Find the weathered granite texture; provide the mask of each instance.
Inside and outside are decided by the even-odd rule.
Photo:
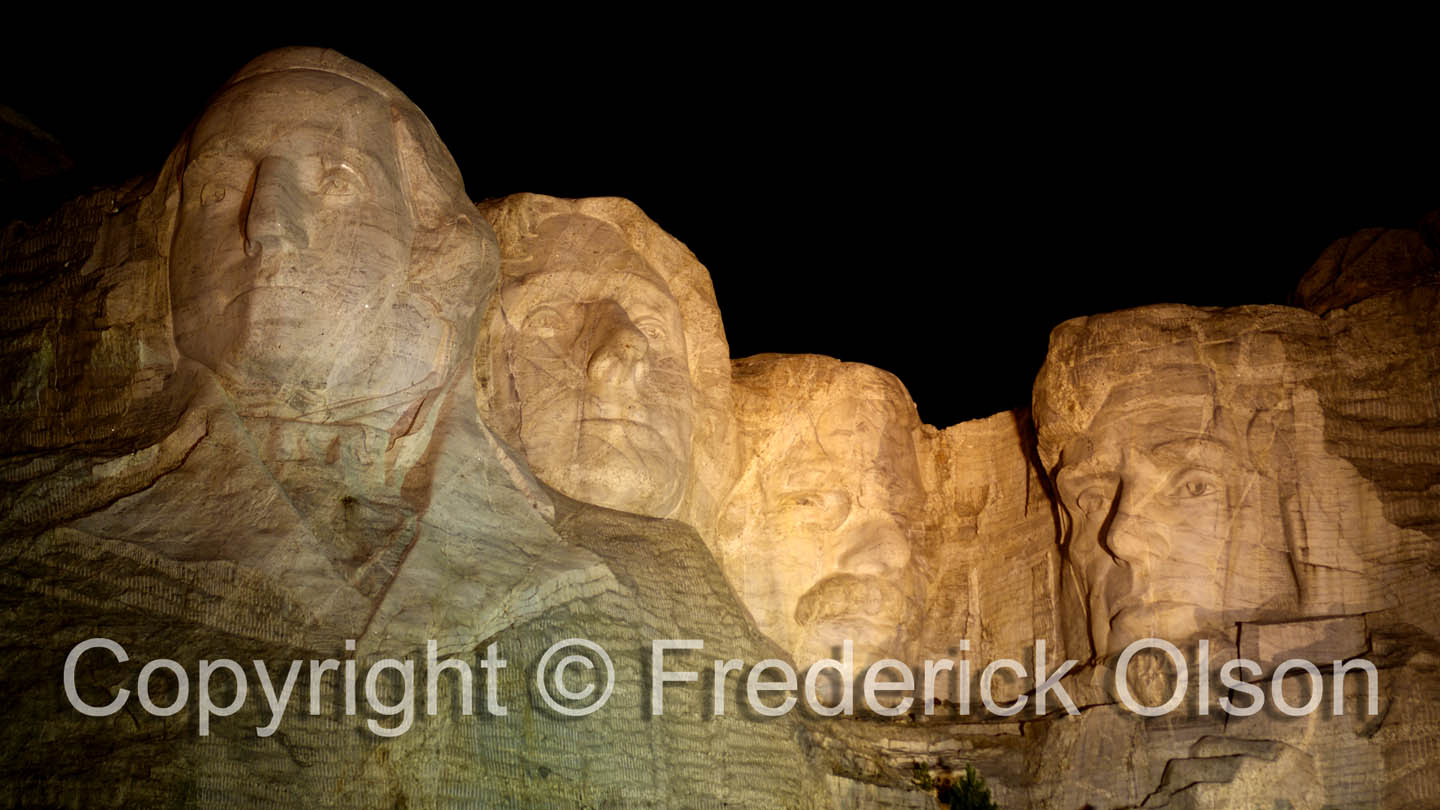
[[[816,356],[756,356],[731,363],[708,274],[685,248],[624,199],[568,200],[525,194],[472,206],[449,154],[424,116],[387,81],[333,52],[293,48],[256,59],[225,86],[153,181],[95,193],[0,236],[0,356],[9,372],[0,393],[0,682],[10,706],[0,744],[0,803],[8,806],[173,807],[928,807],[928,784],[977,763],[1002,807],[1427,807],[1440,805],[1440,292],[1433,216],[1417,231],[1362,232],[1331,247],[1297,289],[1295,307],[1149,307],[1070,321],[1055,330],[1032,408],[940,429],[921,424],[900,381],[877,369]],[[246,706],[199,735],[195,698],[176,715],[81,716],[61,690],[62,661],[75,643],[98,635],[122,642],[130,662],[88,657],[76,690],[94,705],[130,688],[144,660],[263,659],[274,673],[292,659],[424,659],[427,640],[475,668],[477,716],[463,716],[454,676],[442,676],[436,716],[418,691],[413,727],[393,739],[372,732],[397,718],[347,712],[335,678],[323,682],[315,715],[295,696],[273,737],[255,733],[271,719],[253,679]],[[649,716],[651,640],[699,639],[702,650],[669,653],[669,668],[704,670],[713,659],[814,661],[848,637],[857,659],[951,657],[972,662],[970,714],[960,714],[948,674],[934,715],[782,718],[712,709],[708,684],[666,686],[664,715]],[[1211,670],[1239,655],[1260,663],[1259,683],[1285,658],[1313,659],[1326,672],[1320,713],[1227,716],[1211,701],[1148,720],[1120,706],[1107,678],[1126,643],[1147,635],[1211,647]],[[1032,669],[1034,640],[1047,640],[1046,663],[1081,662],[1064,681],[1080,714],[992,716],[979,707],[973,683],[984,663],[1008,656]],[[589,718],[560,717],[532,689],[539,656],[553,641],[578,637],[603,644],[617,665],[611,703]],[[1367,659],[1379,667],[1379,713],[1367,714],[1354,676],[1343,683],[1344,716],[1329,716],[1330,662]],[[492,643],[509,665],[492,683],[506,716],[486,715],[487,675],[476,665]],[[1144,703],[1164,698],[1172,675],[1147,661],[1131,685]],[[997,684],[997,703],[1035,694],[1030,676]],[[150,697],[167,706],[177,687],[162,675]],[[1308,695],[1301,677],[1280,684],[1292,705]],[[376,693],[393,703],[400,684],[382,679]]]
[[[703,640],[703,656],[757,661],[780,654],[754,627],[701,541],[688,526],[576,504],[537,483],[524,460],[479,420],[470,354],[498,279],[499,253],[491,229],[466,197],[453,161],[422,114],[383,78],[333,52],[294,48],[260,57],[226,84],[152,186],[79,201],[39,228],[6,231],[6,350],[22,371],[7,387],[3,510],[5,690],[18,707],[3,739],[0,800],[9,805],[363,807],[754,806],[772,799],[790,807],[826,807],[829,792],[794,719],[708,714],[708,690],[672,691],[664,717],[648,716],[648,642],[659,637]],[[180,714],[157,718],[134,707],[102,719],[80,715],[60,692],[61,665],[73,644],[96,635],[120,641],[134,663],[85,666],[77,690],[95,706],[135,683],[138,662],[167,657],[194,671],[199,659],[266,660],[276,672],[290,659],[425,659],[426,642],[473,662],[493,642],[511,667],[496,685],[508,717],[460,716],[448,691],[443,712],[390,741],[368,731],[366,714],[344,714],[334,678],[325,681],[316,717],[296,697],[274,737],[255,734],[269,714],[254,682],[244,710],[198,735],[195,696]],[[563,718],[538,703],[530,688],[538,655],[553,639],[586,637],[612,650],[617,669],[612,703],[587,719]],[[398,685],[381,681],[377,692],[391,702]],[[157,705],[176,697],[161,677]]]

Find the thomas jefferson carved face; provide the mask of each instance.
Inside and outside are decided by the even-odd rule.
[[[580,214],[565,214],[546,219],[539,227],[535,243],[550,246],[541,254],[507,267],[502,293],[507,369],[519,409],[518,439],[537,476],[570,497],[608,507],[657,516],[668,516],[682,499],[690,474],[695,395],[687,362],[685,325],[678,303],[663,278],[608,223]]]
[[[1276,509],[1274,482],[1262,475],[1250,461],[1247,434],[1252,419],[1216,404],[1210,372],[1200,367],[1158,369],[1154,375],[1114,387],[1084,432],[1065,444],[1056,477],[1060,497],[1071,524],[1067,555],[1089,604],[1091,637],[1097,653],[1114,655],[1138,638],[1159,637],[1178,644],[1202,634],[1227,632],[1236,623],[1295,612],[1296,596],[1284,526]]]
[[[318,70],[294,69],[262,74],[233,83],[216,98],[194,129],[184,172],[171,278],[177,344],[183,353],[213,368],[248,412],[324,421],[338,410],[384,406],[392,399],[415,398],[438,385],[453,367],[479,295],[482,273],[474,272],[486,237],[463,216],[420,215],[448,197],[426,171],[421,141],[434,133],[414,134],[412,121],[374,90],[339,75]],[[444,262],[417,249],[436,229],[446,229],[466,250],[445,252]]]
[[[761,629],[792,652],[800,668],[832,655],[846,638],[854,642],[856,668],[885,657],[904,658],[910,623],[917,618],[922,585],[912,558],[911,540],[924,499],[911,429],[916,419],[903,389],[890,376],[872,368],[820,358],[768,358],[780,364],[756,374],[753,364],[767,361],[762,356],[737,363],[737,410],[752,411],[755,397],[779,398],[767,418],[780,420],[759,444],[746,447],[753,464],[731,498],[720,523],[721,560]],[[821,372],[847,381],[819,393],[787,371],[786,364],[825,364]]]

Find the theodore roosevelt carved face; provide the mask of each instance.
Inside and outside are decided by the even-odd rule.
[[[735,362],[735,402],[747,466],[721,515],[718,542],[723,567],[763,631],[789,649],[800,667],[831,656],[846,639],[853,641],[856,668],[888,656],[904,659],[924,595],[912,550],[912,535],[918,530],[924,499],[912,432],[919,422],[907,393],[891,375],[871,367],[814,356],[761,355]]]

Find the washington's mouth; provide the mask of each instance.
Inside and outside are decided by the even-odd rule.
[[[301,287],[290,285],[253,284],[235,295],[225,306],[221,312],[225,312],[253,296],[263,296],[281,292],[288,294],[296,294],[304,296],[317,295],[316,291]],[[319,300],[317,296],[317,304]]]
[[[640,428],[654,435],[663,441],[665,437],[660,428],[647,419],[640,419],[616,417],[601,417],[587,416],[580,419],[581,425],[592,425],[608,427],[616,427],[626,429]]]

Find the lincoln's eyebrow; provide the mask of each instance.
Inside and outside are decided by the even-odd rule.
[[[1113,470],[1085,469],[1074,467],[1060,469],[1057,474],[1057,484],[1065,490],[1073,491],[1085,489],[1094,484],[1107,484],[1112,485],[1119,479],[1119,473]]]
[[[1149,454],[1159,460],[1175,463],[1196,463],[1217,466],[1236,457],[1236,451],[1226,443],[1210,436],[1193,436],[1167,441],[1151,446]]]

